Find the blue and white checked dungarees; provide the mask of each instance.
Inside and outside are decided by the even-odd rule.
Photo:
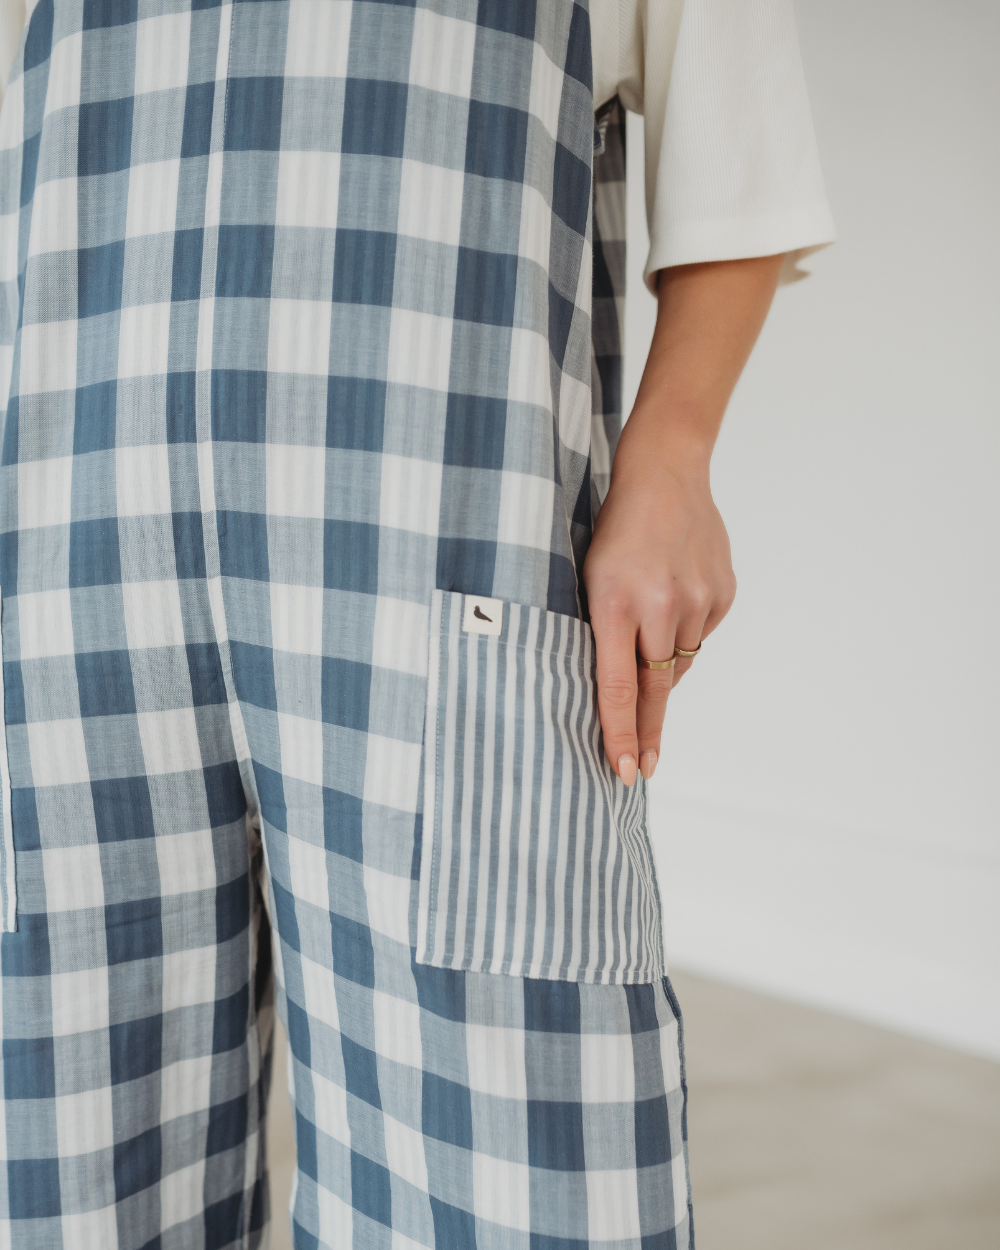
[[[594,119],[586,0],[39,0],[0,115],[0,395],[6,404],[0,475],[0,617],[3,652],[0,1247],[36,1250],[218,1250],[266,1245],[268,1209],[264,1124],[275,997],[288,1031],[299,1162],[292,1214],[296,1249],[690,1250],[680,1017],[663,965],[659,903],[647,835],[645,781],[626,791],[605,762],[595,707],[593,642],[578,575],[607,478],[619,417],[624,145],[618,104]]]

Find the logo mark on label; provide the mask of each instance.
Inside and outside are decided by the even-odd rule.
[[[502,633],[503,611],[503,601],[496,599],[467,595],[465,599],[462,627],[463,632],[468,632],[498,636]]]

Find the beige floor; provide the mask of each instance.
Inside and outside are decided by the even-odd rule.
[[[1000,1066],[838,1017],[678,973],[673,979],[685,1015],[690,1102],[691,1154],[698,1250],[1000,1250]],[[290,1250],[286,1211],[293,1161],[292,1135],[284,1086],[283,1042],[277,1061],[271,1131],[274,1225],[273,1250]]]

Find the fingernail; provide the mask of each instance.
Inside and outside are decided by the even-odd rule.
[[[636,778],[636,762],[634,757],[629,752],[620,756],[618,762],[618,769],[621,779],[626,786],[631,786],[634,782]]]
[[[658,756],[655,750],[650,749],[642,753],[640,760],[640,770],[644,778],[650,779],[656,767]]]

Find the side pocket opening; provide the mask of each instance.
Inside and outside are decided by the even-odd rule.
[[[653,982],[663,974],[660,903],[648,834],[646,781],[625,788],[605,758],[597,710],[595,652],[591,627],[577,618],[536,608],[437,590],[431,604],[416,962],[460,970],[605,984]],[[503,620],[498,629],[467,627],[479,603]]]
[[[12,820],[11,782],[10,778],[6,731],[6,699],[5,695],[2,640],[4,608],[3,591],[0,587],[0,820],[2,824],[2,837],[0,841],[0,899],[3,909],[3,928],[10,933],[17,930],[16,880]]]

